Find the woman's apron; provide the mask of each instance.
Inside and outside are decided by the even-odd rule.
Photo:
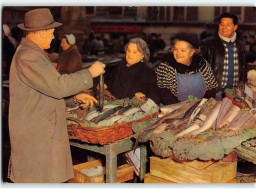
[[[180,74],[176,72],[177,85],[178,99],[180,101],[184,101],[188,99],[188,95],[189,96],[197,97],[198,99],[202,99],[205,94],[206,90],[206,86],[202,75],[201,72],[199,72],[195,74],[190,75],[186,74]]]

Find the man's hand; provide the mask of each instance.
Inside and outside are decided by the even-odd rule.
[[[88,70],[93,78],[94,78],[101,75],[102,74],[106,73],[105,72],[104,67],[105,69],[106,65],[98,61],[96,62],[89,67]]]
[[[107,86],[104,82],[104,90],[108,89],[107,88]],[[99,89],[99,83],[96,88],[98,91]]]
[[[94,103],[98,103],[98,101],[92,96],[85,93],[80,93],[76,95],[75,94],[74,99],[75,103],[79,103],[80,104],[79,106],[83,108],[85,108],[89,106],[91,107],[89,108],[92,108],[94,104]]]

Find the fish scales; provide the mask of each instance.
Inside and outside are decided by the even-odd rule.
[[[92,121],[97,124],[99,122],[105,119],[110,116],[110,115],[114,113],[120,109],[124,107],[121,106],[117,106],[119,107],[116,107],[112,109],[108,110],[101,115],[97,117]]]
[[[221,106],[220,111],[217,118],[216,123],[215,129],[218,129],[220,125],[220,123],[223,118],[228,111],[232,105],[232,100],[231,100],[228,98],[223,98]]]
[[[180,118],[183,117],[186,112],[187,111],[196,103],[198,102],[190,102],[186,104],[180,108],[171,112],[167,114],[162,118],[160,119],[154,124],[142,131],[138,136],[135,143],[134,148],[135,149],[137,147],[139,140],[144,133],[151,130],[156,128],[159,125],[163,123],[168,119]]]
[[[118,114],[121,115],[132,107],[133,106],[129,105],[128,106],[121,108]]]
[[[167,119],[163,122],[170,123],[170,128],[177,128],[181,129],[179,128],[181,125],[181,128],[184,128],[184,125],[187,126],[189,119],[194,110],[196,109],[200,102],[199,100],[198,102],[197,102],[190,108],[186,111],[181,119]]]

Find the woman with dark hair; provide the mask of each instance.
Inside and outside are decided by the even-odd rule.
[[[126,58],[119,66],[118,64],[112,73],[106,71],[106,83],[110,92],[118,99],[127,98],[133,98],[136,93],[137,98],[144,95],[149,98],[150,98],[158,104],[160,102],[157,90],[158,90],[156,83],[156,76],[153,70],[148,67],[147,63],[149,62],[150,54],[147,44],[143,39],[139,38],[132,38],[125,46]]]
[[[206,98],[215,97],[216,92],[217,84],[209,64],[206,60],[196,53],[197,49],[199,46],[199,41],[196,37],[191,34],[185,33],[178,33],[176,37],[172,54],[165,59],[156,69],[157,79],[157,84],[160,89],[161,100],[164,105],[176,103],[188,99],[188,96],[192,96],[200,99],[204,97]]]

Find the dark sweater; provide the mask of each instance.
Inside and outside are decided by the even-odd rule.
[[[215,97],[217,85],[217,83],[215,79],[209,64],[207,64],[207,61],[200,56],[196,54],[193,55],[191,63],[189,66],[176,62],[175,58],[174,58],[173,54],[171,54],[165,59],[163,61],[156,69],[157,79],[157,85],[158,85],[162,103],[165,105],[171,104],[180,102],[179,101],[177,95],[177,85],[176,72],[182,74],[194,74],[200,72],[201,72],[206,86],[206,92],[204,96],[204,98],[206,98]]]
[[[146,97],[151,98],[155,103],[159,104],[160,102],[158,91],[158,88],[156,84],[156,76],[153,70],[148,67],[145,63],[141,62],[140,62],[129,67],[126,66],[126,61],[124,60],[121,64],[117,65],[113,71],[109,72],[107,71],[105,74],[105,82],[108,86],[109,91],[117,98],[119,99],[126,98],[133,98],[135,94],[135,93],[140,92],[146,95]]]

